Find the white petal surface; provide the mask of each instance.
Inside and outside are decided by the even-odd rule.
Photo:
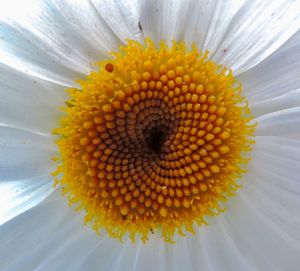
[[[209,50],[212,56],[216,53],[220,44],[226,36],[229,27],[235,17],[243,5],[247,1],[204,1],[206,0],[195,1],[189,0],[189,10],[188,15],[185,20],[184,29],[183,28],[184,33],[183,38],[190,44],[194,42],[204,51]]]
[[[148,271],[157,270],[159,271],[170,270],[168,267],[168,263],[165,256],[165,250],[168,245],[164,244],[159,235],[155,234],[154,235],[149,237],[150,241],[146,244],[140,244],[138,248],[135,248],[136,252],[134,265],[134,269],[131,270],[138,271],[143,270]],[[135,246],[132,244],[130,244],[131,248]],[[185,270],[189,270],[187,265]],[[122,270],[124,269],[120,269],[120,271]],[[127,269],[130,270],[132,269]]]
[[[118,45],[125,41],[116,35],[115,31],[110,24],[110,20],[114,20],[115,24],[120,22],[120,15],[121,9],[125,9],[123,1],[113,3],[111,0],[109,5],[102,1],[98,3],[93,1],[75,1],[69,0],[65,1],[61,0],[54,0],[53,2],[55,7],[59,10],[64,19],[70,24],[78,36],[79,39],[85,43],[84,49],[91,60],[96,61],[100,58],[109,57],[108,53],[118,49]],[[131,12],[134,13],[135,6],[128,4],[127,7],[127,13]],[[125,16],[124,23],[127,23]],[[117,29],[121,31],[121,26]],[[109,8],[112,9],[109,13]],[[103,10],[102,13],[98,11]],[[128,38],[130,37],[128,32]]]
[[[123,271],[160,270],[170,270],[169,266],[177,266],[176,262],[187,270],[191,267],[186,247],[181,248],[179,244],[174,246],[169,244],[167,245],[169,250],[177,249],[175,262],[168,263],[165,248],[166,245],[157,234],[152,236],[146,246],[139,241],[135,245],[128,240],[123,244],[106,236],[97,236],[91,229],[83,226],[83,217],[68,207],[66,200],[62,198],[57,191],[45,201],[0,227],[0,253],[1,257],[0,266],[0,270],[6,271],[15,270],[29,271],[36,270],[42,271],[58,270],[73,271],[77,270],[94,271],[118,270]],[[186,266],[187,262],[190,266]]]
[[[241,252],[239,248],[239,244],[234,242],[231,237],[228,233],[227,229],[222,223],[220,217],[211,219],[208,226],[197,229],[198,240],[201,244],[203,253],[205,254],[208,265],[208,269],[203,270],[213,270],[211,271],[226,270],[230,271],[233,270],[253,270],[253,263],[249,262],[244,256]],[[190,253],[195,254],[193,258],[199,257],[197,251]],[[203,266],[198,259],[198,268]],[[191,244],[193,241],[191,239]]]
[[[54,191],[52,177],[49,173],[48,175],[35,177],[23,180],[6,181],[2,180],[0,182],[0,225],[20,214],[37,205],[49,195]]]
[[[184,21],[188,15],[189,9],[189,5],[188,1],[184,2],[184,1],[173,0],[169,1],[162,1],[158,0],[150,1],[145,0],[140,2],[140,17],[139,19],[142,30],[145,37],[150,37],[157,43],[162,40],[169,42],[173,39],[182,39],[184,32]]]
[[[258,65],[246,72],[240,75],[238,78],[242,83],[244,92],[249,102],[253,114],[257,116],[291,107],[300,106],[300,76],[300,57],[299,53],[300,49],[300,30],[295,35],[278,50]]]
[[[76,216],[66,204],[62,204],[62,198],[56,192],[46,201],[19,216],[5,224],[0,229],[0,253],[1,257],[0,266],[0,270],[22,270],[26,271],[35,270],[74,270],[72,267],[76,266],[78,259],[82,260],[81,255],[73,254],[70,262],[71,268],[62,269],[56,269],[57,265],[64,264],[65,256],[68,253],[66,249],[81,237],[80,234],[82,227],[82,217]],[[83,240],[81,249],[87,251],[90,247],[95,245],[94,238],[87,234],[84,242]],[[64,238],[69,235],[69,238]],[[66,257],[70,260],[70,257]]]
[[[232,239],[244,257],[251,265],[253,270],[296,270],[300,263],[299,255],[300,251],[300,247],[299,228],[300,224],[299,215],[300,206],[299,195],[299,185],[300,181],[298,172],[300,165],[300,145],[299,141],[275,137],[257,137],[257,141],[253,155],[253,159],[249,167],[249,172],[244,183],[244,187],[239,191],[238,196],[228,202],[228,209],[220,218],[221,223],[224,224],[226,232]]]
[[[291,37],[300,27],[300,2],[292,0],[262,1],[259,0],[255,1],[246,1],[237,13],[229,25],[226,33],[215,54],[213,54],[213,59],[229,67],[237,74],[239,74],[248,70],[262,61],[272,53]]]
[[[1,257],[0,266],[0,270],[6,271],[13,270],[31,271],[36,270],[42,271],[59,270],[71,271],[78,270],[92,271],[103,270],[110,270],[116,263],[116,259],[120,254],[121,250],[126,245],[121,245],[118,241],[107,238],[105,234],[102,236],[97,236],[93,230],[83,226],[83,216],[73,210],[67,205],[67,201],[61,197],[60,193],[57,192],[52,195],[44,202],[5,224],[0,229],[0,253]]]
[[[183,238],[178,236],[176,239],[176,244],[174,245],[170,244],[166,244],[166,270],[173,270],[177,271],[184,270],[193,270],[194,268],[198,268],[198,270],[200,266],[195,266],[193,262],[192,261],[192,251],[188,250],[187,237]],[[201,256],[201,251],[197,251],[197,254],[200,259]],[[190,235],[189,233],[188,236]]]
[[[278,111],[289,109],[300,106],[300,87],[299,89],[288,91],[285,94],[264,100],[263,98],[261,101],[255,102],[251,102],[251,99],[248,99],[251,112],[254,116],[258,117]],[[274,89],[275,93],[276,89]]]
[[[36,78],[13,69],[0,63],[0,91],[1,95],[0,106],[0,124],[23,129],[40,133],[46,133],[50,134],[53,129],[57,126],[59,117],[62,113],[58,107],[63,105],[67,95],[62,86]]]
[[[300,107],[295,107],[286,109],[261,116],[253,120],[259,123],[255,132],[257,136],[268,135],[283,137],[290,138],[298,140],[300,139]]]
[[[141,40],[142,36],[142,33],[139,27],[139,17],[138,6],[137,4],[138,0],[127,0],[123,1],[113,0],[92,0],[92,2],[100,17],[102,17],[113,32],[121,41],[121,42],[125,43],[127,39]],[[111,51],[111,44],[109,44],[110,48]]]
[[[51,175],[55,165],[51,159],[56,153],[51,137],[7,126],[0,126],[0,192],[1,196],[0,201],[0,225],[16,216],[40,203],[45,198],[54,190],[53,185],[53,178]]]
[[[183,39],[189,44],[195,42],[201,50],[209,50],[213,59],[217,62],[227,66],[234,70],[235,74],[241,73],[249,69],[262,61],[279,47],[295,33],[300,28],[300,5],[299,1],[288,1],[284,0],[280,1],[246,1],[181,1],[177,0],[169,1],[146,1],[142,1],[140,9],[141,15],[140,21],[144,34],[151,37],[157,42],[161,40]]]
[[[190,45],[195,42],[200,49],[207,50],[209,49],[211,52],[215,52],[225,33],[229,24],[236,13],[242,5],[243,1],[207,1],[203,0],[195,1],[191,0],[187,1],[174,0],[170,1],[146,1],[141,1],[140,10],[141,15],[140,20],[144,35],[149,36],[157,42],[164,40],[168,42],[174,39],[179,40],[185,40]]]
[[[0,150],[1,154],[0,159],[0,181],[17,180],[23,180],[34,177],[41,176],[48,174],[54,169],[54,162],[50,159],[56,155],[55,147],[52,141],[53,139],[45,136],[19,129],[8,127],[0,126]]]
[[[95,7],[90,1],[65,1],[62,3],[58,1],[51,2],[38,0],[26,2],[13,0],[5,4],[0,14],[1,23],[0,26],[0,50],[1,62],[14,68],[35,76],[68,86],[74,86],[73,81],[82,77],[93,69],[93,64],[97,61],[101,60],[103,56],[107,56],[108,48],[114,49],[119,44],[119,40],[104,20],[95,9]]]

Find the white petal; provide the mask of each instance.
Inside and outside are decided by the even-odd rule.
[[[198,238],[198,242],[200,242],[203,249],[203,252],[206,256],[209,268],[208,270],[249,270],[253,270],[253,265],[248,262],[243,255],[239,249],[239,245],[234,242],[224,226],[218,217],[211,219],[209,225],[197,229]],[[196,254],[193,258],[197,258],[197,252],[193,252]],[[201,265],[201,263],[198,264]]]
[[[239,191],[237,196],[228,202],[227,211],[218,218],[223,225],[226,232],[232,239],[246,260],[251,264],[252,270],[296,270],[300,263],[299,255],[300,251],[300,246],[299,229],[300,224],[299,213],[300,208],[299,193],[300,191],[298,186],[300,181],[298,172],[300,165],[300,142],[288,139],[272,137],[257,137],[253,158],[249,166],[249,172],[246,176],[243,188]]]
[[[275,224],[282,227],[286,232],[289,235],[300,243],[300,236],[299,231],[300,227],[300,179],[299,175],[300,161],[300,141],[276,137],[257,137],[256,141],[255,150],[253,154],[253,161],[250,165],[247,177],[247,196],[255,198],[258,206],[261,206],[266,215],[276,222]]]
[[[256,204],[261,207],[260,208],[263,214],[270,219],[273,223],[279,227],[288,240],[293,240],[297,245],[300,249],[300,237],[299,233],[300,221],[299,214],[300,207],[299,192],[292,191],[286,192],[287,189],[293,189],[293,186],[289,187],[288,183],[285,183],[285,179],[283,177],[281,180],[287,188],[279,188],[275,187],[270,184],[270,178],[272,178],[274,174],[269,175],[260,171],[258,173],[249,173],[246,181],[250,184],[247,184],[247,197],[249,197],[251,201],[255,200]],[[295,180],[299,183],[299,181]]]
[[[69,271],[82,270],[99,270],[99,266],[93,266],[95,269],[85,269],[81,268],[81,264],[85,259],[88,253],[95,250],[100,245],[106,251],[112,252],[106,244],[108,238],[99,237],[92,231],[88,229],[83,229],[83,218],[78,219],[78,216],[75,220],[75,215],[67,217],[70,219],[60,226],[63,228],[56,228],[54,233],[47,239],[45,238],[40,246],[36,246],[36,248],[23,256],[18,263],[19,266],[28,266],[28,259],[32,259],[33,264],[30,265],[38,270],[48,271],[55,270],[71,270]],[[102,260],[106,260],[105,256],[102,252],[103,257]],[[101,258],[99,254],[96,258]],[[104,266],[104,261],[102,263]]]
[[[154,270],[170,270],[165,268],[166,264],[164,250],[165,244],[160,237],[155,235],[151,236],[148,244],[144,245],[139,241],[133,245],[129,240],[123,245],[118,241],[107,237],[107,235],[97,236],[95,232],[88,228],[83,226],[83,213],[79,214],[74,211],[67,205],[67,201],[56,192],[39,205],[26,212],[5,224],[0,227],[0,254],[4,256],[5,260],[0,262],[0,269],[5,271],[14,270],[19,270],[22,266],[22,271],[41,270],[39,271],[54,270],[81,271],[120,270],[125,271]],[[174,248],[174,245],[169,245],[170,250]]]
[[[164,40],[168,42],[174,39],[177,40],[183,40],[189,45],[195,42],[200,50],[210,50],[211,53],[214,53],[226,32],[229,25],[234,16],[242,5],[242,1],[207,1],[203,0],[195,1],[191,0],[183,1],[178,0],[166,1],[141,1],[140,10],[141,15],[140,20],[144,35],[149,36],[157,42]]]
[[[265,185],[270,185],[277,189],[281,190],[282,196],[286,196],[285,192],[295,199],[292,194],[296,195],[300,193],[300,187],[299,185],[300,179],[298,175],[300,158],[299,155],[299,141],[284,138],[268,136],[260,136],[255,138],[257,142],[254,153],[250,169],[256,174],[263,176],[268,176],[267,180],[263,182],[259,182],[258,184]],[[290,206],[291,210],[297,207]],[[284,199],[282,203],[287,202]],[[258,162],[254,162],[257,158]]]
[[[180,25],[184,26],[184,39],[188,44],[192,44],[194,42],[199,46],[197,47],[204,51],[209,50],[210,54],[214,55],[218,49],[219,46],[224,37],[231,26],[230,24],[245,1],[236,1],[232,0],[226,1],[208,1],[204,0],[196,1],[191,0],[184,2],[189,2],[189,12],[184,20],[179,16]]]
[[[129,271],[133,270],[134,266],[136,266],[136,259],[139,254],[139,249],[137,245],[138,244],[133,244],[129,241],[126,241],[120,248],[117,255],[115,255],[114,264],[112,270],[117,271]]]
[[[54,191],[53,182],[50,174],[43,176],[35,177],[28,179],[13,181],[1,181],[0,184],[0,225],[20,214],[37,205],[49,195]]]
[[[166,270],[172,270],[176,271],[185,270],[191,271],[189,270],[194,270],[194,268],[197,268],[192,261],[192,251],[189,250],[187,242],[186,237],[176,236],[176,244],[166,244]],[[201,252],[197,253],[200,254]],[[190,235],[189,233],[188,236]]]
[[[202,227],[198,229],[197,228],[195,236],[187,237],[187,243],[190,256],[193,265],[195,270],[200,267],[207,271],[212,271],[213,269],[211,260],[206,250],[205,244],[202,240],[201,232],[206,230]]]
[[[105,239],[105,244],[104,242],[98,245],[94,250],[83,262],[77,270],[87,270],[91,271],[106,270],[127,271],[152,270],[157,270],[161,271],[165,270],[165,259],[164,248],[165,244],[159,236],[153,234],[147,244],[143,244],[138,240],[135,244],[128,240],[123,244],[122,244],[117,241],[110,238]],[[98,269],[100,265],[102,269]],[[103,255],[100,258],[99,255]]]
[[[41,176],[48,174],[54,169],[54,162],[50,159],[55,156],[56,152],[52,140],[54,139],[45,136],[19,129],[0,126],[0,147],[1,151],[0,162],[0,181],[17,180],[23,180],[34,177]]]
[[[0,124],[15,127],[31,131],[43,133],[50,133],[58,124],[58,119],[62,112],[57,109],[64,104],[63,103],[67,96],[64,87],[27,75],[2,64],[0,64],[0,90],[1,94],[0,107]]]
[[[299,140],[300,138],[300,106],[292,108],[274,112],[269,114],[264,115],[253,120],[258,123],[258,125],[255,134],[258,136],[263,136],[268,135],[291,138]]]
[[[158,234],[155,234],[149,238],[149,242],[145,244],[137,244],[138,248],[135,244],[130,244],[130,249],[135,251],[135,259],[134,264],[132,269],[127,269],[130,270],[138,271],[140,270],[151,271],[154,269],[160,271],[169,270],[166,268],[165,249],[165,245],[161,238]],[[124,270],[123,268],[119,271]]]
[[[54,170],[54,164],[51,159],[55,152],[51,146],[51,141],[44,136],[13,128],[0,126],[0,147],[1,151],[0,164],[0,192],[1,196],[0,201],[0,225],[16,216],[37,205],[50,194],[54,191],[53,184],[53,178],[50,173]]]
[[[234,70],[235,74],[239,74],[248,70],[262,61],[272,53],[291,37],[300,27],[300,1],[284,0],[272,1],[248,0],[239,10],[229,25],[225,36],[218,48],[217,53],[213,55],[213,59]]]
[[[251,108],[255,115],[257,115],[278,110],[285,108],[290,104],[290,107],[300,105],[299,90],[297,91],[300,87],[300,80],[299,76],[300,70],[300,58],[299,54],[300,46],[300,30],[295,35],[278,50],[258,65],[246,72],[240,75],[238,78],[242,83],[244,92],[250,104]]]
[[[299,246],[294,240],[287,236],[285,232],[279,227],[263,213],[260,206],[255,204],[255,199],[249,199],[241,190],[236,197],[229,202],[228,209],[219,219],[221,220],[226,232],[232,239],[242,254],[253,270],[295,270],[299,264]]]
[[[140,25],[145,37],[150,37],[157,43],[162,40],[169,42],[174,39],[182,39],[184,32],[184,21],[188,17],[189,5],[188,1],[180,1],[176,0],[168,1],[162,1],[158,0],[150,1],[145,0],[140,2]]]
[[[53,0],[54,4],[66,21],[68,21],[76,33],[78,39],[85,44],[84,49],[89,59],[95,61],[100,59],[109,57],[108,53],[119,48],[117,46],[123,42],[119,38],[109,24],[109,20],[113,17],[116,19],[120,15],[116,11],[109,13],[100,13],[98,9],[104,8],[105,4],[103,1],[99,7],[92,1],[74,1],[70,0],[66,1],[60,0]]]
[[[0,15],[1,22],[0,29],[0,35],[1,39],[0,48],[1,62],[14,68],[38,77],[69,86],[74,86],[74,80],[81,78],[86,74],[90,72],[95,62],[101,60],[106,53],[106,48],[114,48],[118,44],[118,40],[111,30],[95,10],[95,7],[89,2],[77,1],[75,4],[74,1],[67,2],[63,5],[46,1],[33,1],[27,2],[24,6],[20,6],[22,2],[13,0],[4,5],[4,10]],[[9,9],[18,10],[16,14]]]
[[[95,8],[101,17],[102,17],[113,32],[124,44],[127,39],[141,40],[142,36],[141,30],[139,28],[139,17],[138,8],[137,4],[138,0],[127,0],[123,1],[113,0],[92,0]]]
[[[113,270],[113,268],[116,264],[116,260],[122,251],[123,250],[123,246],[119,241],[106,237],[104,240],[103,238],[101,243],[98,239],[98,244],[96,248],[83,260],[78,269],[79,270],[86,270],[90,271],[105,270]],[[98,238],[95,235],[94,238]]]
[[[189,44],[195,42],[201,50],[210,50],[212,59],[229,67],[234,70],[236,75],[251,68],[263,60],[293,35],[299,29],[300,21],[300,4],[296,1],[249,1],[181,1],[177,0],[171,1],[148,1],[146,0],[141,2],[140,13],[141,13],[140,22],[145,36],[150,36],[157,42],[164,39],[168,42],[173,39],[184,40]]]
[[[63,265],[56,269],[57,265],[64,264],[64,259],[68,258],[71,268],[62,269],[64,270],[72,270],[73,263],[77,264],[76,260],[82,260],[81,255],[72,254],[72,262],[70,257],[64,257],[67,253],[69,248],[75,240],[79,239],[82,231],[82,217],[76,216],[72,210],[65,204],[63,204],[62,199],[58,193],[54,193],[49,199],[5,224],[0,227],[0,238],[1,242],[0,249],[0,253],[2,258],[0,265],[0,270],[22,270],[26,271],[37,270],[61,270]],[[96,239],[87,233],[85,240],[89,242],[82,242],[83,247],[80,248],[87,251],[91,246],[95,246]],[[40,266],[40,269],[36,268]]]
[[[267,100],[262,99],[262,100],[257,102],[253,102],[249,101],[249,106],[253,115],[257,117],[277,111],[281,111],[282,110],[300,106],[300,89],[289,91],[285,94],[281,95],[274,98],[266,99]]]
[[[76,212],[67,205],[67,200],[60,195],[60,191],[56,191],[46,200],[39,205],[33,208],[5,224],[0,227],[0,255],[4,257],[0,262],[0,269],[5,271],[14,270],[30,271],[35,270],[45,271],[56,270],[64,270],[68,271],[83,270],[87,271],[110,270],[115,265],[115,261],[124,246],[119,241],[108,238],[105,233],[101,236],[97,236],[95,232],[88,227],[83,226],[83,215]]]

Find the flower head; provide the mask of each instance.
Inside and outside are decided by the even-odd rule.
[[[187,51],[184,44],[174,42],[170,49],[162,42],[158,50],[151,40],[147,39],[144,46],[135,41],[130,41],[114,55],[114,60],[99,62],[100,71],[91,74],[86,80],[80,82],[82,90],[72,89],[70,99],[65,110],[67,114],[61,121],[61,127],[55,131],[62,136],[58,143],[62,157],[62,163],[55,174],[62,173],[62,177],[58,182],[69,196],[70,202],[79,204],[86,212],[86,222],[90,221],[96,230],[103,227],[114,237],[121,237],[128,231],[133,239],[138,232],[144,241],[151,230],[161,229],[164,240],[171,241],[176,229],[180,234],[184,230],[193,231],[193,221],[203,225],[206,215],[217,214],[220,210],[219,201],[232,194],[238,186],[235,181],[246,170],[241,167],[248,160],[243,156],[249,149],[251,141],[248,137],[253,134],[253,126],[249,126],[249,110],[240,94],[241,88],[234,78],[231,72],[209,60],[195,48],[191,51]]]
[[[299,242],[300,94],[299,90],[300,8],[297,0],[255,1],[151,1],[111,1],[11,0],[0,2],[0,194],[0,270],[174,270],[297,270],[299,263]]]

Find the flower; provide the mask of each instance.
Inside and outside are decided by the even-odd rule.
[[[300,8],[297,1],[198,1],[99,1],[32,1],[17,9],[14,1],[1,5],[0,44],[1,63],[0,178],[0,212],[1,270],[208,270],[296,270],[299,263],[299,187],[300,149],[299,132],[300,108],[299,85]],[[209,217],[213,210],[221,212],[217,217]],[[62,189],[73,206],[68,206],[66,197],[61,196]],[[227,198],[233,191],[236,197]]]

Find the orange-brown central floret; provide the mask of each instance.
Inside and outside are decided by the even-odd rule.
[[[112,237],[119,238],[128,233],[133,240],[137,233],[144,242],[150,231],[160,232],[165,241],[171,241],[175,232],[193,231],[193,223],[201,224],[205,223],[205,216],[218,214],[221,209],[218,203],[234,192],[238,186],[236,181],[245,171],[243,166],[247,161],[244,154],[249,151],[252,142],[249,138],[253,133],[254,127],[249,125],[250,117],[244,98],[240,96],[241,88],[230,71],[209,60],[194,48],[189,52],[183,43],[175,43],[169,48],[163,42],[158,49],[149,38],[144,45],[132,40],[117,53],[113,54],[114,60],[99,62],[100,70],[89,75],[85,81],[81,81],[81,90],[75,89],[70,90],[71,99],[67,102],[66,116],[61,119],[61,127],[55,131],[61,136],[57,143],[61,153],[61,164],[55,174],[61,173],[61,178],[57,180],[71,201],[86,212],[86,222],[91,223],[95,231],[105,228]]]

